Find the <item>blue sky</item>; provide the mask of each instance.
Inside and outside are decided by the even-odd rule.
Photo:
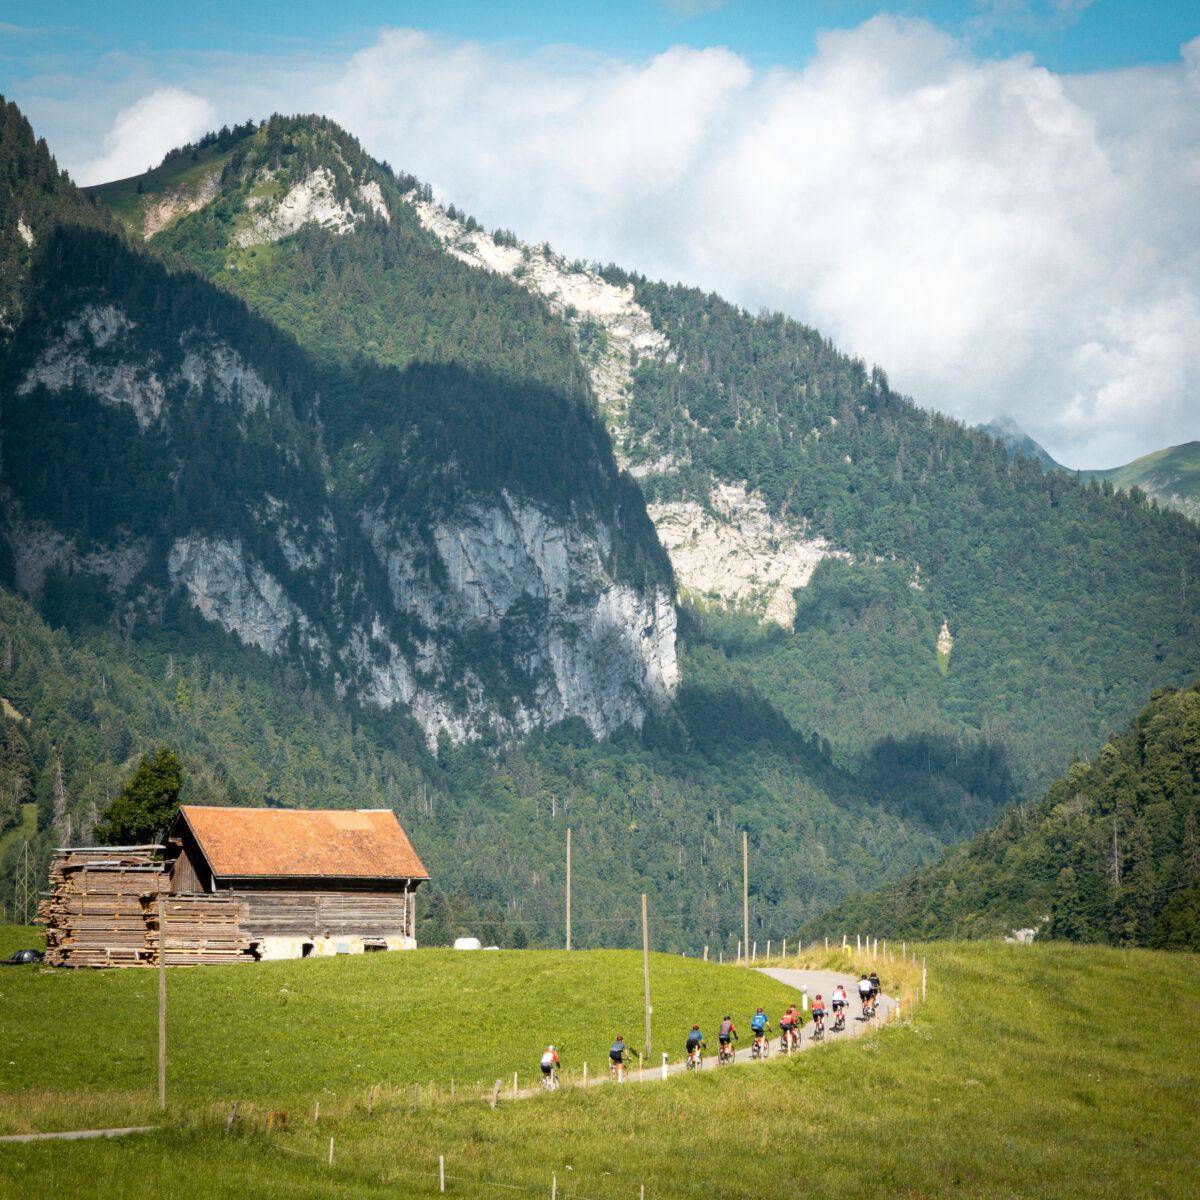
[[[1188,0],[938,0],[880,5],[859,0],[610,0],[607,4],[442,2],[109,4],[0,2],[0,91],[19,104],[74,178],[86,184],[135,175],[208,129],[280,112],[324,112],[355,134],[372,154],[431,183],[438,196],[533,243],[717,291],[752,310],[779,309],[823,331],[842,348],[886,368],[894,384],[919,402],[976,423],[1007,414],[1070,467],[1106,467],[1200,434],[1200,1]]]
[[[94,69],[105,56],[146,52],[191,54],[246,49],[268,52],[305,47],[316,50],[368,44],[381,26],[411,26],[457,39],[505,40],[525,48],[563,43],[621,56],[653,55],[676,43],[728,46],[759,67],[802,65],[812,55],[818,30],[856,27],[882,8],[869,0],[606,0],[602,3],[570,3],[563,0],[524,0],[516,5],[489,0],[392,0],[358,0],[333,4],[299,0],[287,4],[218,0],[189,4],[98,2],[94,0],[8,0],[0,6],[0,20],[36,32],[11,37],[2,57],[8,86],[52,59],[63,68]],[[1181,44],[1200,32],[1195,0],[935,0],[884,6],[896,15],[926,18],[951,33],[969,39],[979,54],[1004,56],[1026,51],[1055,72],[1075,72],[1176,60]]]

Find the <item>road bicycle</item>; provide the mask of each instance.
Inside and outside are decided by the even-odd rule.
[[[834,1022],[831,1030],[836,1033],[844,1031],[845,1027],[845,1007],[843,1006],[838,1008]]]
[[[780,1043],[780,1053],[790,1055],[794,1050],[798,1050],[800,1045],[800,1032],[798,1027],[792,1026],[782,1032]]]
[[[811,1038],[812,1041],[818,1041],[823,1040],[824,1034],[824,1018],[818,1018],[814,1016],[813,1027]]]
[[[544,1072],[541,1085],[544,1090],[551,1091],[557,1090],[559,1086],[558,1069],[555,1068],[549,1072]]]
[[[719,1045],[718,1058],[718,1066],[727,1065],[735,1061],[735,1051],[731,1043],[722,1043]]]
[[[615,1082],[621,1083],[626,1079],[628,1070],[627,1065],[623,1062],[625,1061],[610,1060],[610,1075]]]
[[[756,1060],[762,1058],[766,1059],[769,1055],[769,1042],[766,1033],[756,1035],[751,1048],[751,1057]]]
[[[703,1061],[702,1047],[697,1044],[688,1051],[687,1068],[690,1071],[696,1071],[702,1069]]]

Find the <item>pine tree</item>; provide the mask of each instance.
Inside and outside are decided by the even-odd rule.
[[[164,746],[160,746],[153,756],[143,755],[136,772],[107,810],[96,832],[100,844],[144,844],[154,841],[164,834],[178,807],[182,781],[182,769],[178,757]]]

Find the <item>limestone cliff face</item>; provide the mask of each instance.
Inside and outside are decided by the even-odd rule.
[[[151,535],[123,528],[87,538],[43,516],[29,517],[20,495],[3,495],[3,526],[19,587],[36,598],[51,572],[103,580],[123,621],[151,619],[174,592],[201,618],[272,658],[287,658],[364,703],[410,711],[432,745],[443,732],[455,741],[523,732],[578,717],[599,737],[642,722],[676,690],[675,613],[669,582],[635,584],[617,569],[622,532],[602,511],[586,517],[509,493],[463,499],[432,512],[395,511],[386,495],[369,496],[354,511],[340,505],[319,451],[304,442],[321,423],[316,399],[305,416],[249,354],[206,328],[148,329],[145,315],[89,300],[46,332],[17,378],[15,391],[29,406],[77,403],[81,392],[102,407],[130,413],[128,446],[168,444],[175,467],[164,470],[160,528]],[[174,508],[175,481],[185,472],[197,429],[227,439],[226,458],[255,447],[232,504]]]
[[[544,246],[528,246],[510,238],[499,241],[481,229],[469,230],[463,221],[414,191],[408,197],[421,223],[440,240],[447,252],[471,266],[505,275],[541,296],[575,331],[596,398],[611,435],[618,460],[636,477],[673,476],[684,464],[637,442],[629,427],[628,412],[636,363],[647,356],[671,363],[676,357],[669,341],[636,300],[633,285],[611,283],[591,268],[568,262]],[[812,538],[802,526],[772,516],[743,480],[713,480],[706,506],[692,500],[649,504],[647,510],[670,557],[681,594],[697,601],[751,610],[764,621],[790,627],[796,612],[793,590],[807,585],[822,558],[845,555],[821,538]]]

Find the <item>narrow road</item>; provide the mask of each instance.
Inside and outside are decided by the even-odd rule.
[[[810,1006],[817,993],[821,994],[826,1003],[827,1015],[824,1043],[832,1043],[862,1034],[869,1028],[886,1022],[894,1015],[895,999],[880,994],[877,1017],[870,1021],[861,1019],[856,980],[853,976],[825,970],[806,970],[786,968],[757,968],[764,974],[800,992],[807,988]],[[837,983],[843,984],[850,1001],[845,1031],[835,1034],[832,1030],[831,996]],[[661,1050],[654,1065],[648,1065],[640,1072],[635,1068],[627,1072],[627,1083],[635,1084],[662,1078]],[[598,1086],[611,1084],[608,1061],[605,1057],[599,1073],[590,1075],[586,1084],[572,1077],[561,1082],[560,1087]],[[671,1047],[666,1072],[668,1076],[686,1071],[685,1053],[682,1044]],[[753,1063],[750,1047],[753,1035],[749,1031],[748,1026],[734,1056],[734,1065]],[[714,1027],[705,1037],[710,1043],[704,1058],[703,1070],[717,1069],[716,1053],[717,1041]],[[805,1012],[799,1052],[813,1048],[811,1013]],[[781,1057],[777,1013],[771,1013],[774,1035],[770,1040],[770,1058]],[[519,1099],[540,1094],[544,1087],[523,1088],[516,1094]],[[513,1099],[514,1095],[511,1089],[500,1092],[500,1099]]]

